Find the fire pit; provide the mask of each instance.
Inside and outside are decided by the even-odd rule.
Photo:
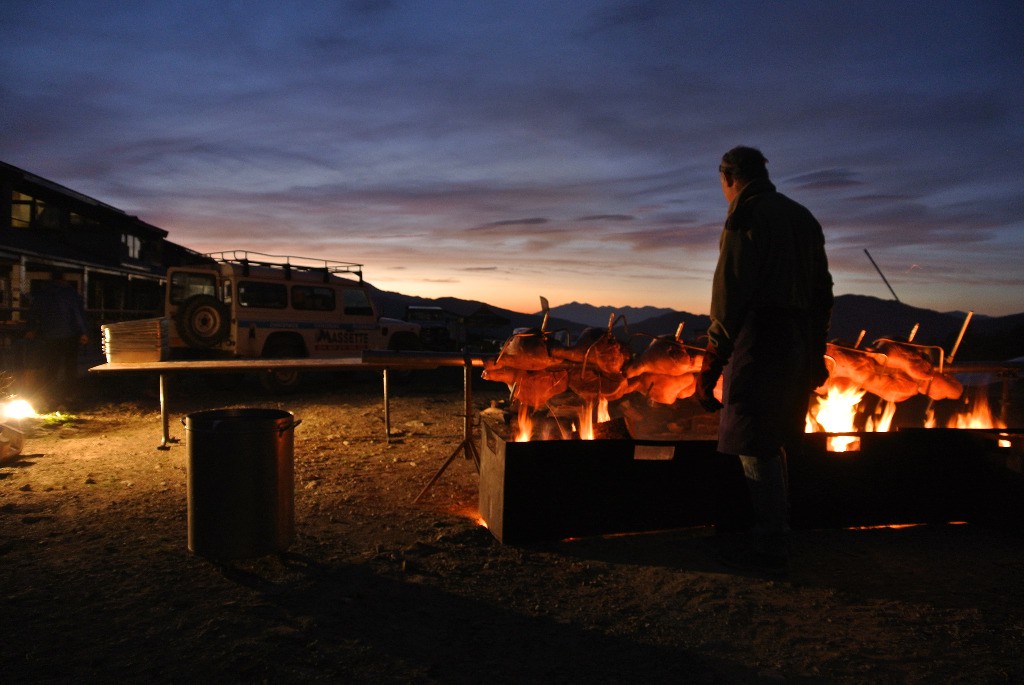
[[[613,315],[606,329],[587,329],[570,345],[546,330],[547,316],[539,329],[522,330],[508,340],[497,357],[484,363],[483,379],[507,383],[516,420],[483,424],[480,454],[480,512],[496,538],[506,543],[687,526],[745,527],[749,521],[750,507],[739,460],[716,454],[715,427],[692,397],[704,350],[683,342],[681,325],[674,336],[655,336],[639,354],[612,331],[617,320]],[[960,339],[947,356],[941,347],[912,343],[917,326],[906,341],[881,338],[866,348],[827,343],[825,361],[829,374],[809,412],[802,448],[789,455],[792,526],[800,528],[979,521],[1024,527],[1024,477],[1021,472],[1022,430],[1006,430],[1010,401],[1009,380],[1019,378],[1019,362],[951,366]],[[998,421],[988,408],[989,386],[996,377],[1004,379]],[[619,420],[625,431],[606,430]]]
[[[739,526],[751,515],[738,460],[721,458],[715,451],[715,441],[655,442],[620,439],[508,442],[484,421],[480,453],[479,512],[494,536],[500,541],[515,544],[596,534],[630,532],[714,524],[724,526]]]
[[[833,435],[822,433],[805,433],[802,453],[789,459],[791,490],[791,520],[794,528],[879,526],[906,523],[940,523],[964,521],[1013,526],[1024,525],[1024,476],[1013,470],[1013,450],[1020,452],[1024,432],[905,428],[891,432],[858,434],[859,450],[834,453],[826,448]],[[999,443],[1010,441],[1016,446],[1001,447]]]
[[[662,442],[627,439],[508,441],[486,420],[481,425],[479,512],[495,538],[504,543],[522,544],[573,537],[701,526],[729,529],[744,528],[750,521],[750,505],[738,460],[717,453],[714,440]],[[1019,472],[1024,431],[984,431],[923,429],[861,434],[858,451],[832,452],[826,448],[830,433],[806,433],[802,453],[790,455],[791,522],[794,528],[859,527],[912,523],[975,522],[1017,528],[1024,526],[1024,476]]]

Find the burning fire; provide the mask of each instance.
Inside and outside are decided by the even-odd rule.
[[[586,402],[580,406],[577,412],[577,423],[573,423],[570,432],[583,440],[592,440],[596,438],[595,425],[611,420],[608,399],[601,397],[596,403]],[[520,404],[517,413],[517,428],[513,437],[513,442],[528,442],[533,439],[534,425],[530,408],[524,404]],[[560,428],[565,438],[567,431]]]
[[[979,429],[992,428],[1001,429],[1006,428],[1006,424],[998,419],[994,418],[989,406],[987,395],[984,391],[984,387],[980,387],[972,400],[965,401],[965,406],[970,407],[966,411],[960,412],[953,416],[947,424],[947,428],[968,429]],[[1011,447],[1011,441],[1007,439],[1000,439],[997,444],[1001,447]],[[929,418],[934,426],[934,417]]]
[[[947,425],[948,428],[970,429],[987,428],[1006,428],[1005,424],[994,418],[990,409],[987,396],[982,386],[975,394],[974,399],[965,401],[965,406],[970,408],[965,411],[958,413],[950,419]]]
[[[590,402],[586,402],[578,411],[579,424],[578,427],[574,426],[574,430],[582,440],[592,440],[596,438],[595,425],[612,420],[611,419],[608,407],[609,404],[606,398],[600,397],[596,406]]]
[[[531,440],[533,431],[533,423],[531,413],[528,406],[520,404],[518,409],[517,420],[517,431],[514,437],[514,442],[528,442]]]
[[[825,397],[816,397],[816,403],[808,412],[805,423],[805,432],[824,432],[838,434],[827,438],[827,449],[833,453],[859,450],[859,438],[849,434],[858,432],[856,418],[866,391],[851,384],[838,384],[830,382]],[[973,401],[964,402],[970,408],[951,417],[947,424],[947,428],[970,429],[1006,428],[1005,424],[994,418],[989,406],[985,388],[980,387]],[[873,416],[867,417],[863,432],[889,432],[896,409],[896,403],[882,401]],[[924,424],[925,428],[934,428],[937,424],[933,411],[929,409]],[[1001,441],[999,446],[1009,446],[1009,441]]]
[[[808,412],[805,432],[851,433],[857,431],[854,424],[857,406],[867,391],[852,385],[842,386],[830,384],[825,397],[818,397],[816,406]],[[853,449],[855,442],[859,447],[859,438],[848,435],[840,435],[828,438],[828,451],[843,452]]]

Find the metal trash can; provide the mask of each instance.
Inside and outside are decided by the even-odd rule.
[[[294,429],[299,423],[291,412],[273,409],[244,408],[203,411],[187,415],[182,421],[186,429],[187,456],[188,549],[195,554],[213,559],[232,559],[261,556],[286,550],[294,538],[294,480],[293,459]]]

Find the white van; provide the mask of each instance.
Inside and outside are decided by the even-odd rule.
[[[365,350],[401,350],[420,349],[418,324],[379,317],[359,264],[243,251],[230,251],[207,254],[208,262],[168,269],[165,297],[165,316],[170,320],[169,345],[171,359],[226,358],[330,358],[359,356]],[[298,375],[282,372],[275,375],[279,382]]]

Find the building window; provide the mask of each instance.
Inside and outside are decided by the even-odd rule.
[[[136,236],[129,234],[122,234],[122,243],[126,248],[126,254],[129,259],[139,259],[141,255],[141,240]]]
[[[31,226],[34,209],[34,198],[17,191],[12,191],[11,216],[11,228],[27,228]]]
[[[13,190],[11,205],[11,220],[10,224],[12,228],[36,228],[57,229],[61,228],[63,209],[58,205],[47,205],[45,201]]]

